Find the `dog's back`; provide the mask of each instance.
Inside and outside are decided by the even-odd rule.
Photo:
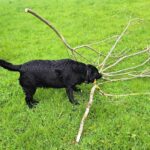
[[[86,65],[82,63],[78,62],[69,59],[65,59],[63,60],[51,60],[53,61],[47,60],[34,60],[23,64],[20,69],[21,76],[20,77],[20,83],[22,84],[26,84],[23,82],[26,82],[34,86],[39,87],[47,87],[60,88],[64,87],[68,84],[70,84],[67,82],[73,82],[74,85],[74,82],[82,82],[80,81],[74,81],[77,80],[82,80],[78,78],[81,77],[82,77],[81,74],[85,75],[86,71],[85,70]],[[79,73],[79,77],[78,76]]]

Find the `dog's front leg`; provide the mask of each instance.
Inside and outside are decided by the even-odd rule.
[[[80,103],[79,102],[75,100],[74,99],[73,92],[73,88],[71,87],[67,87],[66,90],[66,92],[68,96],[70,102],[76,105]]]
[[[73,88],[73,90],[76,92],[82,92],[82,90],[81,89],[76,87],[75,85]]]

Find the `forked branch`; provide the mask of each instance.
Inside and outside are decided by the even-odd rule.
[[[101,44],[101,43],[109,41],[117,37],[117,35],[115,36],[109,37],[100,41],[88,44],[76,46],[77,47],[72,47],[67,41],[65,38],[52,23],[47,20],[32,10],[33,9],[26,8],[25,11],[26,12],[31,14],[36,17],[51,28],[56,34],[67,48],[71,51],[73,56],[75,57],[74,53],[78,54],[78,55],[88,61],[90,61],[82,55],[75,51],[78,49],[85,48],[90,50],[93,51],[98,54],[99,52],[95,49],[90,46],[94,45]]]

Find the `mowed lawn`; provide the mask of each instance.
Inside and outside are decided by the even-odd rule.
[[[15,72],[11,72],[0,68],[0,149],[5,150],[57,150],[102,150],[109,149],[118,150],[116,149],[125,150],[131,149],[136,150],[146,150],[150,149],[150,97],[146,96],[136,96],[112,98],[100,96],[98,93],[95,93],[94,102],[87,120],[86,121],[82,138],[79,144],[74,144],[75,139],[81,119],[88,101],[90,89],[93,86],[84,84],[80,86],[83,92],[75,95],[76,99],[80,102],[80,106],[74,106],[69,102],[64,89],[38,89],[34,97],[40,102],[35,109],[28,109],[25,103],[23,92],[18,81],[19,73]],[[20,64],[33,59],[58,59],[69,58],[65,47],[52,30],[34,17],[24,12],[24,9],[28,7],[31,8],[52,22],[66,38],[69,43],[73,46],[97,41],[120,33],[131,18],[139,18],[143,20],[131,26],[124,37],[116,48],[116,53],[124,49],[130,49],[129,53],[141,50],[150,45],[150,1],[148,0],[65,0],[0,0],[0,59],[4,59],[15,64]],[[100,87],[101,89],[110,93],[121,93],[144,92],[150,92],[150,79],[145,78],[143,79],[137,79],[130,81],[106,84]],[[132,58],[116,67],[111,70],[123,68],[141,63],[148,56],[144,55]],[[92,63],[99,57],[95,54],[85,49],[78,51],[92,62],[88,62],[78,56],[78,60],[88,63]],[[106,54],[115,41],[96,46],[98,50]],[[148,62],[145,66],[138,69],[149,68]]]

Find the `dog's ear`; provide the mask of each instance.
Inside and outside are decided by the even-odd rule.
[[[86,78],[88,79],[85,79],[89,82],[90,82],[92,75],[92,70],[91,65],[87,65],[87,73]]]
[[[84,67],[82,65],[74,64],[72,66],[72,70],[76,73],[83,73],[84,71]]]

